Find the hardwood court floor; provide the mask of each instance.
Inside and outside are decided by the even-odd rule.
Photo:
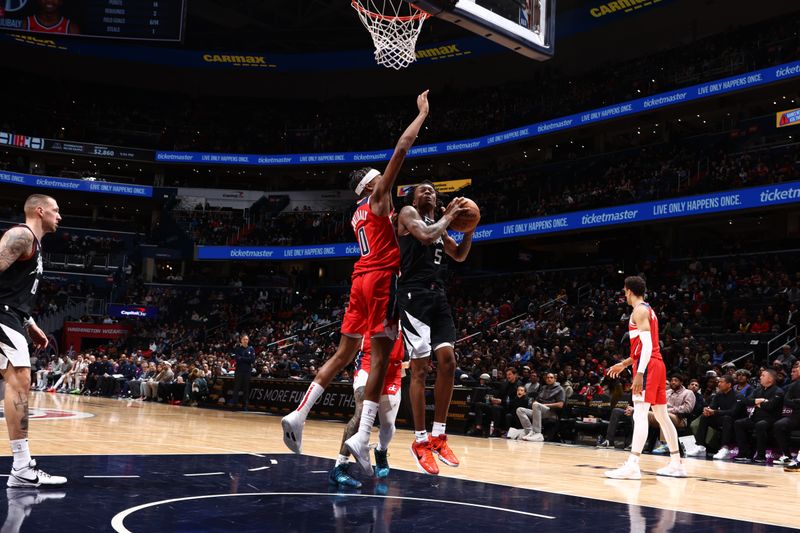
[[[760,523],[800,528],[800,514],[796,511],[800,497],[800,474],[784,472],[781,468],[692,459],[686,460],[689,479],[657,479],[653,472],[667,461],[664,457],[642,456],[642,481],[605,480],[602,470],[615,467],[626,459],[626,453],[614,450],[600,450],[588,447],[452,436],[449,443],[462,462],[459,468],[442,467],[441,476],[505,485],[515,487]],[[260,414],[236,413],[158,404],[42,393],[32,393],[31,409],[38,414],[31,419],[31,449],[34,456],[42,457],[41,463],[46,469],[47,455],[134,455],[265,453],[288,453],[282,442],[279,418]],[[343,427],[340,423],[309,420],[304,431],[303,452],[307,455],[332,459],[336,457]],[[398,429],[390,452],[390,463],[393,469],[417,471],[408,449],[414,433]],[[85,418],[72,418],[69,411],[93,415]],[[2,455],[10,455],[7,444],[2,450]]]

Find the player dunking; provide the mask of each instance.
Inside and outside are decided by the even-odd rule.
[[[655,312],[644,300],[646,285],[644,280],[638,276],[630,276],[624,280],[624,291],[627,302],[633,309],[629,323],[631,356],[623,361],[612,366],[608,372],[609,377],[617,377],[628,366],[634,365],[634,377],[632,387],[632,397],[634,404],[633,420],[634,428],[630,455],[626,463],[617,469],[605,472],[606,477],[617,479],[642,479],[638,462],[648,434],[648,413],[651,407],[662,432],[666,437],[670,453],[670,463],[657,471],[657,475],[675,477],[686,477],[687,474],[681,461],[677,431],[669,417],[666,404],[666,369],[660,353],[657,318]]]
[[[439,220],[434,221],[437,204],[437,194],[432,183],[425,181],[413,190],[413,205],[403,207],[399,214],[398,231],[401,254],[401,275],[398,286],[402,331],[410,361],[411,374],[410,397],[415,429],[415,441],[411,447],[412,455],[422,471],[431,474],[438,474],[439,470],[434,457],[434,453],[447,465],[457,467],[459,462],[447,443],[446,422],[454,385],[455,361],[454,347],[456,332],[445,289],[445,276],[448,256],[459,262],[465,260],[471,248],[472,232],[466,232],[460,245],[446,233],[448,225],[466,209],[462,197],[452,200]],[[437,374],[435,386],[435,408],[431,439],[427,435],[425,413],[425,385],[426,367],[432,352],[437,358]]]
[[[15,226],[7,230],[0,241],[0,371],[6,383],[4,416],[6,420],[13,456],[13,465],[7,483],[8,487],[37,487],[41,485],[60,485],[66,483],[66,478],[47,474],[38,468],[35,460],[31,459],[28,444],[28,398],[31,378],[30,359],[25,329],[38,349],[47,346],[47,336],[35,323],[31,315],[37,290],[43,271],[40,240],[44,234],[55,232],[61,219],[56,201],[49,196],[33,194],[24,203],[25,224]]]
[[[282,418],[283,439],[288,448],[298,454],[302,448],[302,430],[309,411],[335,376],[352,361],[365,335],[371,338],[371,370],[365,388],[363,409],[358,436],[363,434],[363,445],[354,450],[348,446],[365,471],[372,471],[368,453],[368,441],[375,417],[392,346],[397,334],[397,317],[395,309],[395,292],[400,263],[400,255],[392,219],[393,205],[391,192],[403,162],[429,112],[428,90],[417,96],[418,115],[401,136],[383,174],[374,169],[362,169],[351,173],[350,184],[359,198],[351,223],[359,245],[361,255],[354,267],[349,304],[341,329],[342,336],[337,351],[321,368],[295,411]]]
[[[402,338],[398,336],[391,353],[380,401],[378,415],[380,422],[379,442],[375,450],[375,463],[374,472],[377,478],[386,478],[390,470],[388,462],[388,447],[395,432],[395,423],[401,400],[401,391],[402,369],[405,352]],[[370,343],[370,337],[364,337],[362,348],[356,360],[356,368],[353,385],[356,402],[355,412],[345,428],[339,455],[335,465],[329,475],[329,481],[333,485],[357,488],[361,487],[361,483],[352,477],[349,472],[349,451],[343,443],[355,434],[359,427],[363,406],[365,386],[370,372]]]

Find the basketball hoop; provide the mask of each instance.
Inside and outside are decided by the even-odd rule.
[[[406,67],[416,60],[415,46],[423,24],[429,14],[410,3],[403,0],[351,0],[352,7],[356,10],[363,24],[371,34],[375,48],[375,58],[377,63],[386,67],[398,70]]]

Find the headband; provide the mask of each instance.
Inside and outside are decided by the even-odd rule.
[[[370,169],[366,174],[361,180],[355,189],[356,194],[360,196],[365,188],[374,178],[380,174],[379,170],[374,169]]]

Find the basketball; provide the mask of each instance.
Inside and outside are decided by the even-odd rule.
[[[465,197],[466,205],[468,211],[464,212],[451,222],[449,228],[455,231],[462,233],[472,231],[477,227],[481,217],[479,208],[475,202]]]

